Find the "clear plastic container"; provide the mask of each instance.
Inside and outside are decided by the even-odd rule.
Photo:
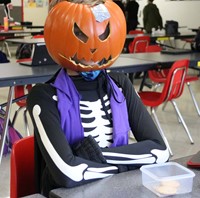
[[[192,191],[193,181],[193,179],[195,175],[192,171],[185,167],[175,162],[168,162],[166,163],[149,165],[145,165],[140,168],[140,169],[142,173],[142,182],[144,186],[153,192],[160,197],[170,196],[171,195],[188,193]]]

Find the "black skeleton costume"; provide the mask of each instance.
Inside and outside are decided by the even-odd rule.
[[[116,73],[108,74],[123,94],[127,105],[128,119],[132,133],[135,138],[136,142],[121,146],[111,147],[114,138],[113,129],[113,116],[110,104],[111,93],[107,92],[108,80],[105,73],[101,72],[99,76],[94,81],[85,81],[82,76],[69,77],[75,85],[75,89],[81,97],[79,103],[81,124],[84,130],[84,138],[82,140],[71,145],[65,135],[61,126],[61,118],[58,109],[58,103],[59,99],[56,90],[52,85],[55,79],[48,83],[35,86],[29,94],[27,102],[28,109],[34,125],[36,141],[35,148],[38,191],[48,196],[49,190],[60,187],[74,187],[119,173],[125,171],[132,170],[146,164],[158,163],[167,161],[169,157],[169,153],[151,117],[142,103],[129,80],[124,74]],[[74,123],[78,124],[76,118],[72,118]],[[74,133],[73,130],[66,133]]]
[[[36,183],[38,186],[38,191],[47,197],[50,190],[60,187],[70,188],[81,185],[119,173],[135,169],[145,164],[161,163],[169,160],[169,153],[162,138],[146,108],[135,91],[131,82],[123,73],[107,73],[104,68],[109,67],[117,58],[123,48],[126,31],[124,15],[118,6],[111,1],[81,1],[76,0],[75,2],[62,2],[52,8],[44,29],[44,33],[46,45],[50,52],[56,56],[53,56],[62,67],[54,77],[47,83],[43,84],[39,84],[32,88],[27,100],[27,107],[33,122],[35,139],[35,151]],[[57,22],[51,25],[60,9],[71,8],[72,4],[79,10],[78,3],[86,5],[80,6],[81,10],[84,7],[86,13],[90,13],[90,19],[83,21],[84,15],[75,21],[67,14],[71,12],[63,12],[61,22],[67,23],[67,27],[63,28]],[[112,47],[117,49],[115,53],[110,52],[110,45],[119,39],[122,41]],[[60,43],[54,47],[52,41],[59,31],[62,38],[55,38]],[[133,134],[136,142],[129,143],[129,132]],[[72,38],[76,39],[72,50]],[[109,40],[112,36],[116,36],[114,41]],[[115,17],[119,15],[122,17],[121,20]],[[102,49],[106,49],[107,57]],[[74,51],[68,55],[69,50]],[[121,28],[121,34],[117,31]],[[65,34],[67,31],[71,36]],[[84,29],[80,27],[84,24]],[[113,14],[111,11],[112,6]]]

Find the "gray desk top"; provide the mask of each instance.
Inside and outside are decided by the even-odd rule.
[[[151,34],[146,34],[148,33],[140,34],[128,34],[126,35],[126,39],[133,39],[137,36],[139,36],[146,35],[152,37],[150,38],[155,38],[155,39],[157,38],[170,37],[168,38],[172,37],[176,39],[190,38],[194,38],[196,34],[195,32],[189,31],[187,32],[181,32],[180,34],[170,35],[166,35],[165,33],[163,34],[153,34],[155,35]]]
[[[197,69],[200,69],[199,65],[198,67],[200,60],[200,54],[199,52],[195,53],[178,54],[174,55],[168,54],[163,54],[159,52],[153,52],[149,53],[137,53],[121,54],[122,57],[132,58],[144,60],[149,61],[155,61],[159,64],[161,64],[164,66],[171,66],[171,64],[175,61],[182,59],[189,59],[190,61],[190,67],[193,67]]]
[[[35,67],[23,66],[17,63],[2,63],[4,64],[0,64],[0,87],[4,87],[16,85],[32,84],[45,82],[46,81],[50,79],[53,75],[60,67],[57,65],[52,65]]]
[[[95,182],[78,187],[69,189],[62,188],[58,189],[56,189],[50,192],[50,198],[65,198],[63,197],[72,198],[92,198],[96,197],[101,198],[113,198],[111,197],[120,198],[134,198],[132,197],[141,198],[156,198],[157,196],[149,190],[145,188],[142,184],[141,177],[141,173],[139,169],[127,172],[118,174]],[[195,198],[199,197],[200,193],[200,170],[195,169],[193,170],[196,175],[194,179],[193,187],[193,191],[190,193],[173,196],[170,197],[185,198]],[[183,165],[186,165],[187,160],[191,157],[187,157],[176,160],[175,161]]]
[[[34,34],[38,34],[42,32],[41,30],[34,30],[30,29],[28,30],[7,30],[9,31],[0,30],[0,36],[11,37],[15,37],[28,36]]]
[[[139,59],[131,57],[125,57],[121,55],[119,57],[110,68],[107,69],[113,71],[129,73],[133,72],[144,71],[154,68],[157,64],[157,62],[156,61],[146,60]]]
[[[15,38],[11,39],[6,39],[6,42],[8,42],[20,44],[31,44],[40,43],[44,43],[44,41],[45,43],[44,38],[33,38],[35,39],[29,38]]]
[[[4,87],[16,85],[32,84],[37,83],[44,82],[50,79],[53,75],[60,67],[61,66],[56,65],[40,66],[32,67],[20,65],[19,63],[1,63],[0,66],[0,87]],[[138,60],[138,59],[122,57],[120,56],[116,61],[109,69],[113,71],[122,72],[131,72],[144,71],[156,66],[156,62],[154,61]]]
[[[30,195],[22,197],[23,198],[45,198],[43,195],[39,194],[33,194],[31,195]]]
[[[167,63],[171,64],[174,61],[179,59],[186,58],[190,59],[192,64],[197,66],[197,62],[199,62],[200,58],[200,53],[189,54],[179,55],[169,55],[157,53],[139,53],[135,54],[121,54],[114,64],[108,69],[114,71],[127,73],[132,72],[145,71],[156,67],[158,63],[163,63],[167,64]],[[0,87],[4,87],[16,85],[32,84],[37,83],[44,82],[50,79],[53,74],[61,67],[57,65],[40,66],[36,67],[23,66],[17,63],[5,63],[0,65]]]

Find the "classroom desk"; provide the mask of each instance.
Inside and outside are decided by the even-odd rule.
[[[115,71],[115,72],[132,73],[142,71],[146,71],[155,68],[155,67],[157,64],[157,62],[156,61],[144,60],[131,57],[123,57],[123,55],[120,55],[119,57],[110,68],[106,69],[108,70]]]
[[[198,70],[200,71],[200,54],[199,52],[195,52],[183,54],[178,54],[174,55],[168,54],[163,54],[159,52],[150,52],[148,53],[132,53],[126,54],[128,53],[122,54],[121,53],[121,57],[133,58],[134,59],[149,61],[153,61],[157,62],[157,66],[153,67],[156,68],[160,67],[164,68],[168,68],[171,67],[174,62],[178,60],[185,59],[189,59],[190,62],[189,67],[193,69]],[[147,72],[145,72],[139,89],[140,91],[142,90],[147,76]]]
[[[149,36],[150,36],[152,40],[153,38],[154,40],[160,38],[168,38],[181,39],[190,38],[194,38],[196,35],[197,34],[191,31],[189,32],[180,32],[180,34],[169,35],[165,34],[150,34],[146,33],[142,34],[128,34],[126,35],[126,39],[133,39],[138,36],[144,36],[142,35]]]
[[[13,98],[14,86],[19,85],[33,84],[37,83],[44,82],[51,78],[55,72],[59,69],[59,65],[52,65],[35,67],[31,67],[19,65],[19,63],[3,63],[5,64],[0,64],[0,87],[10,87],[9,90],[7,101],[6,111],[6,115],[3,130],[2,137],[0,141],[0,165],[1,163],[3,152],[3,150],[5,143],[6,134],[8,126],[8,122],[10,114],[12,103]],[[155,61],[136,60],[138,59],[122,57],[120,56],[116,61],[109,69],[110,70],[118,72],[126,72],[126,73],[130,72],[145,71],[152,68],[157,65]]]
[[[43,30],[35,30],[29,29],[31,30],[10,30],[6,31],[2,30],[0,32],[0,36],[7,37],[21,37],[34,35],[43,33]]]
[[[55,189],[50,192],[49,197],[52,198],[65,198],[63,197],[72,198],[91,198],[95,197],[102,198],[124,198],[122,197],[129,198],[134,198],[132,197],[141,198],[158,198],[155,194],[142,185],[141,173],[139,169],[131,171],[114,175],[110,177],[93,182],[88,184],[73,188],[68,189],[64,188]],[[184,194],[173,196],[169,197],[184,198],[195,198],[199,197],[200,193],[200,169],[192,169],[196,175],[193,181],[193,189],[191,193]],[[185,166],[187,161],[191,156],[188,157],[180,158],[181,159],[173,160]]]
[[[197,33],[200,29],[200,28],[189,28],[189,30],[191,30],[193,32]]]
[[[166,40],[170,42],[170,46],[172,47],[176,47],[176,40],[179,39],[193,38],[197,35],[195,34],[197,33],[190,31],[186,32],[180,32],[180,34],[170,35],[168,35],[164,33],[165,34],[157,34],[159,33],[154,34],[150,34],[146,33],[142,34],[128,34],[127,33],[125,42],[124,47],[124,52],[127,53],[128,53],[128,46],[129,44],[135,37],[140,36],[149,36],[152,43],[156,42],[156,40],[158,41],[162,41]],[[174,44],[171,43],[172,39],[174,42]]]
[[[45,43],[44,38],[33,38],[35,39],[31,38],[11,38],[13,39],[9,38],[11,39],[6,39],[6,43],[7,42],[18,44],[29,44],[44,43],[44,41]]]
[[[44,25],[20,25],[24,28],[31,29],[44,29]]]
[[[190,63],[189,67],[195,69],[200,70],[200,53],[198,52],[189,53],[183,54],[178,54],[174,55],[168,54],[163,54],[159,52],[150,52],[148,53],[137,53],[121,54],[122,57],[124,57],[138,59],[148,61],[153,61],[157,62],[157,64],[162,66],[164,67],[168,67],[172,65],[173,63],[174,62],[181,59],[189,59]]]
[[[50,79],[53,75],[60,67],[57,65],[52,65],[36,67],[31,67],[19,65],[18,63],[4,63],[0,64],[0,87],[9,87],[9,90],[7,100],[6,113],[2,136],[0,142],[0,165],[2,158],[4,145],[5,143],[6,134],[8,126],[8,123],[10,115],[14,90],[14,86],[19,85],[33,84],[38,83],[42,83]]]

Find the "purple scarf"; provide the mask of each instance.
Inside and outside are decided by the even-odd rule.
[[[81,123],[80,110],[80,106],[79,104],[80,100],[80,96],[73,82],[64,69],[61,69],[55,81],[55,82],[51,85],[57,89],[58,105],[58,109],[60,113],[61,122],[61,126],[70,145],[78,142],[84,138],[84,133],[83,128]],[[112,90],[110,98],[110,102],[111,106],[113,121],[113,143],[110,147],[114,147],[128,144],[128,132],[130,129],[127,110],[126,101],[123,94],[116,85],[111,78],[107,75],[108,80],[111,87],[108,86],[108,91]],[[116,101],[121,101],[119,102]]]

